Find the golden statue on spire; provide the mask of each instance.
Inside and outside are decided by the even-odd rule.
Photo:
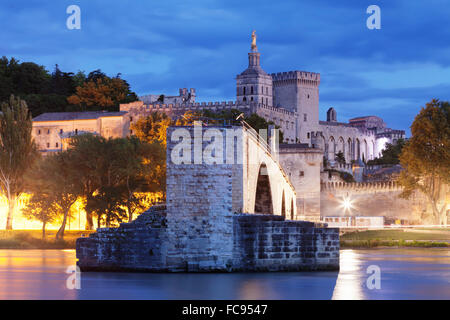
[[[253,30],[251,35],[252,39],[251,48],[252,51],[257,51],[257,47],[256,42],[257,36],[255,30]]]

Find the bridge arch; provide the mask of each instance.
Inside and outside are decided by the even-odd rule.
[[[266,164],[262,162],[259,168],[257,180],[256,185],[255,204],[254,211],[256,213],[269,214],[273,214],[273,206],[272,193],[268,171]]]

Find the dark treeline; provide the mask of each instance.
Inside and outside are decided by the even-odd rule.
[[[8,100],[11,94],[26,101],[28,108],[31,112],[33,117],[45,112],[79,111],[100,110],[119,111],[119,103],[125,103],[137,100],[136,94],[130,90],[130,86],[125,80],[121,79],[119,74],[112,78],[99,70],[95,70],[86,75],[83,71],[74,72],[64,72],[56,65],[51,73],[42,66],[32,62],[21,62],[13,58],[1,57],[0,62],[0,102]]]

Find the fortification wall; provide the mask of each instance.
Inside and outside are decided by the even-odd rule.
[[[296,191],[297,219],[318,220],[320,216],[320,173],[322,161],[322,151],[319,149],[309,148],[299,145],[291,144],[293,145],[280,145],[279,159],[280,163],[287,174]]]
[[[412,195],[409,199],[404,199],[400,197],[402,189],[398,184],[392,181],[386,182],[355,183],[335,182],[322,183],[320,207],[321,211],[321,216],[342,216],[346,215],[369,216],[383,216],[393,218],[406,219],[410,221],[421,221],[424,211],[428,210],[426,200],[423,195],[417,192]],[[352,208],[346,211],[342,205],[343,199],[349,199],[352,204]]]
[[[208,110],[212,112],[218,112],[236,109],[241,111],[248,115],[255,113],[269,121],[273,121],[283,132],[285,141],[289,143],[295,143],[297,135],[297,114],[283,108],[277,108],[263,104],[254,102],[245,104],[232,101],[214,102],[189,103],[183,104],[145,104],[141,101],[137,101],[126,104],[120,104],[120,111],[127,111],[132,123],[136,122],[140,117],[146,116],[153,112],[162,112],[173,118],[179,117],[188,111],[197,112]]]

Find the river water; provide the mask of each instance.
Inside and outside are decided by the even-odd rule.
[[[81,273],[80,289],[69,289],[76,282],[70,281],[67,269],[75,265],[75,250],[0,250],[0,299],[450,299],[450,250],[441,248],[399,249],[383,249],[357,250],[346,249],[341,251],[341,270],[337,272],[252,273],[182,274]],[[372,270],[379,271],[379,283],[375,278],[378,273]]]

